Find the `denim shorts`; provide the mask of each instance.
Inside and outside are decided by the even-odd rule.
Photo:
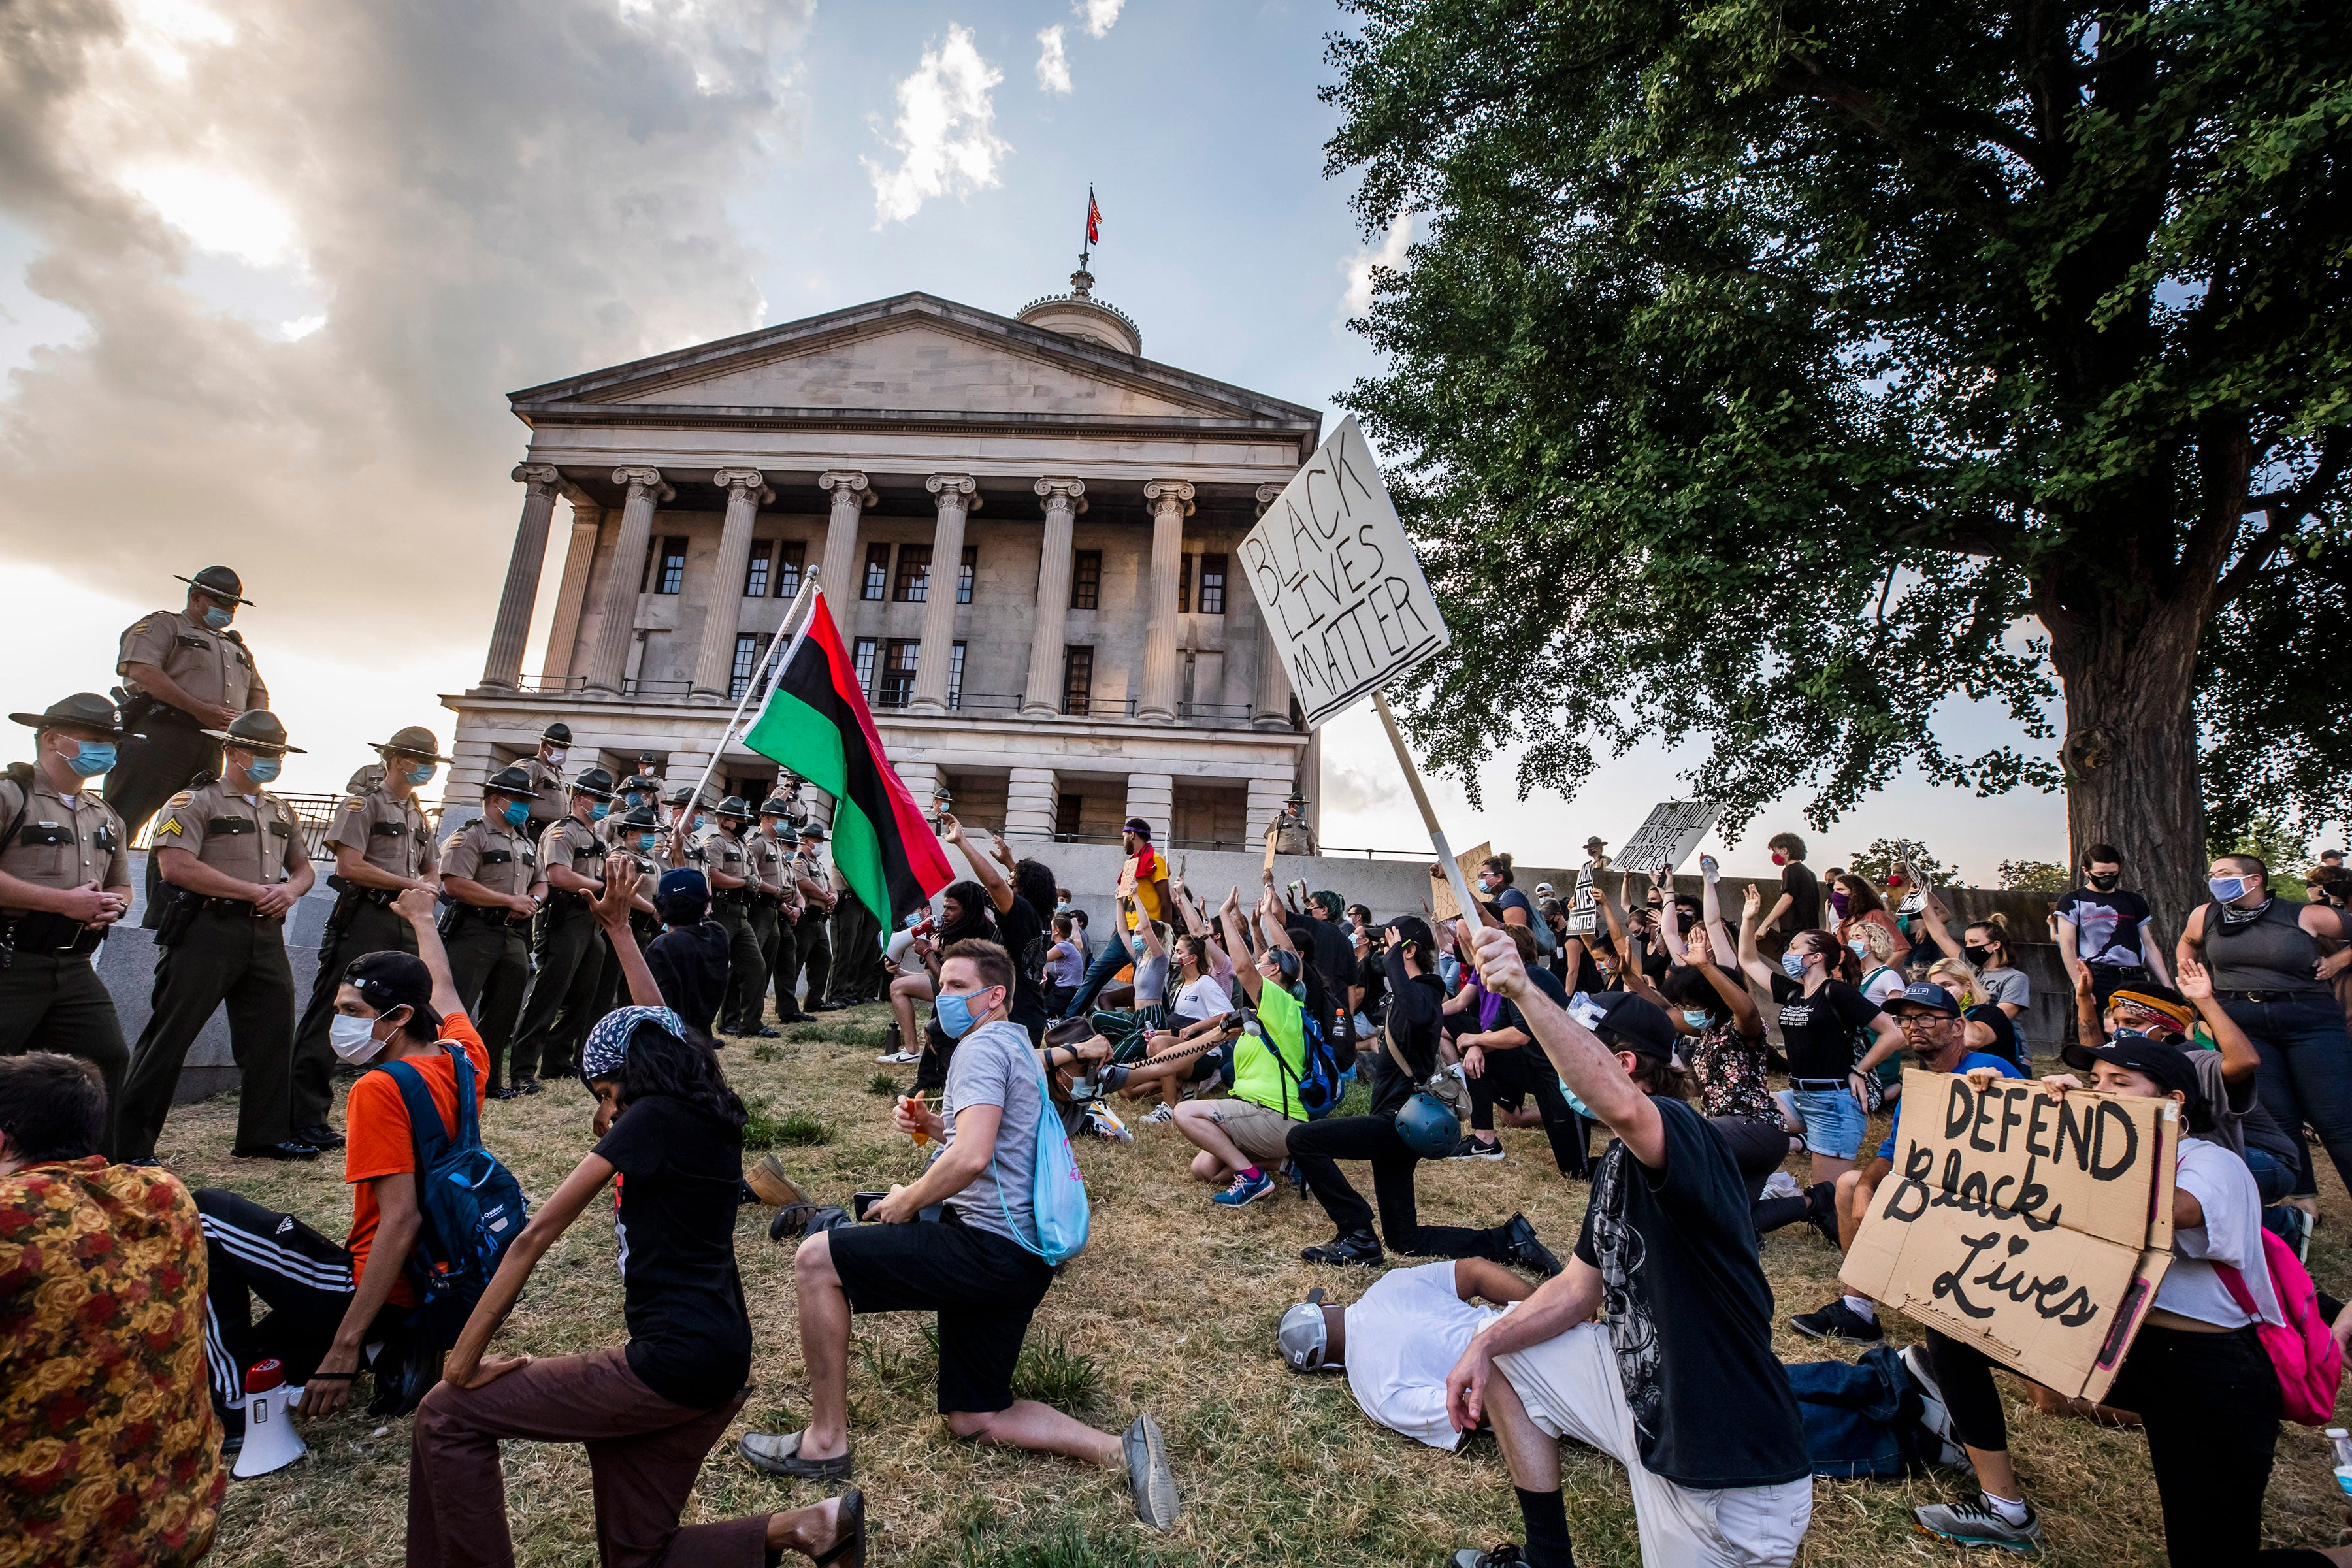
[[[1795,1109],[1802,1124],[1805,1146],[1811,1153],[1849,1161],[1857,1158],[1867,1124],[1866,1115],[1849,1089],[1799,1089],[1794,1091]]]

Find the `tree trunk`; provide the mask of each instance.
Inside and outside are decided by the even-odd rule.
[[[2123,887],[2140,891],[2152,906],[2168,963],[2187,914],[2205,899],[2206,844],[2191,681],[2207,609],[2201,602],[2160,604],[2147,596],[2131,603],[2109,594],[2090,615],[2043,616],[2052,635],[2050,655],[2064,691],[2067,733],[2060,756],[2067,776],[2070,864],[2079,868],[2088,845],[2111,844],[2123,853]]]

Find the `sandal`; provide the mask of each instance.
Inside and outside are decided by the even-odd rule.
[[[836,1563],[841,1568],[864,1568],[866,1557],[866,1526],[863,1491],[852,1489],[842,1495],[835,1519],[836,1527],[842,1531],[834,1545],[812,1558],[814,1568],[829,1568]]]

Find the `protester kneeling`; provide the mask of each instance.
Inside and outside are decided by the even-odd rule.
[[[1573,1018],[1531,984],[1511,939],[1491,927],[1475,939],[1482,982],[1514,1002],[1565,1084],[1615,1136],[1596,1169],[1581,1236],[1567,1268],[1476,1332],[1447,1379],[1448,1411],[1456,1431],[1491,1420],[1519,1496],[1527,1547],[1458,1553],[1459,1568],[1496,1568],[1517,1559],[1531,1568],[1570,1568],[1574,1560],[1561,1497],[1559,1439],[1573,1436],[1615,1458],[1627,1468],[1645,1563],[1738,1563],[1761,1568],[1793,1562],[1811,1520],[1811,1479],[1797,1405],[1770,1345],[1771,1295],[1760,1268],[1745,1183],[1723,1139],[1682,1099],[1665,1019],[1633,1023],[1648,1004],[1630,995],[1600,999],[1600,1033]]]
[[[969,939],[951,944],[942,956],[937,1018],[955,1042],[940,1110],[901,1100],[894,1115],[898,1129],[935,1140],[940,1151],[915,1184],[897,1186],[866,1211],[871,1224],[837,1226],[803,1241],[795,1256],[800,1336],[810,1383],[812,1418],[803,1432],[744,1436],[741,1456],[763,1472],[799,1479],[845,1480],[853,1469],[846,1414],[847,1361],[852,1314],[914,1310],[938,1313],[938,1408],[957,1436],[1123,1467],[1141,1521],[1165,1530],[1178,1516],[1178,1497],[1158,1424],[1140,1415],[1120,1437],[1099,1432],[1044,1404],[1013,1397],[1012,1377],[1031,1318],[1055,1276],[1028,1239],[1039,1231],[1033,1204],[1041,1118],[1048,1114],[1043,1072],[1025,1030],[1009,1020],[1015,977],[1012,961],[996,943]]]

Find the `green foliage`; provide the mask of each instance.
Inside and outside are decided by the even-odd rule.
[[[2208,859],[2231,854],[2250,854],[2259,857],[2269,868],[2269,882],[2273,892],[2298,902],[2308,898],[2305,875],[2312,865],[2306,838],[2275,816],[2259,816],[2236,833],[2209,833]]]
[[[2005,889],[2059,897],[2074,887],[2073,874],[2068,867],[2056,863],[2028,859],[2001,861],[1997,873],[2000,887]]]
[[[748,1118],[743,1132],[743,1147],[747,1150],[761,1150],[785,1146],[814,1146],[829,1142],[834,1135],[830,1127],[817,1118],[798,1111],[778,1115],[766,1100],[746,1100]]]
[[[2325,823],[2352,823],[2352,726],[2345,723],[2344,679],[2337,672],[2352,669],[2352,540],[2339,535],[2285,560],[2279,592],[2242,598],[2220,614],[2204,640],[2199,673],[2207,747],[2203,793],[2209,814],[2208,840],[2232,842],[2254,830],[2257,816],[2267,816],[2315,832]]]
[[[1147,1568],[1160,1561],[1157,1553],[1140,1549],[1127,1531],[1116,1533],[1098,1541],[1091,1541],[1074,1524],[1065,1523],[1057,1532],[1043,1541],[1003,1542],[988,1539],[994,1521],[992,1512],[984,1522],[977,1519],[966,1521],[959,1561],[965,1568]]]
[[[1391,485],[1456,637],[1403,708],[1428,756],[1477,795],[1479,768],[1499,745],[1524,744],[1517,790],[1578,788],[1605,745],[1706,743],[1691,784],[1725,807],[1727,837],[1793,784],[1813,787],[1808,819],[1823,826],[1899,768],[1987,794],[2059,782],[2053,758],[2007,745],[1966,757],[1936,735],[1935,707],[1955,693],[2003,709],[2032,742],[2049,742],[2061,676],[2076,798],[2195,800],[2194,721],[2261,746],[2244,682],[2217,681],[2192,712],[2193,651],[2216,609],[2259,619],[2298,580],[2284,564],[2346,522],[2352,410],[2352,211],[2338,174],[2352,142],[2352,37],[2336,0],[2192,0],[2119,14],[2086,5],[1970,7],[1917,0],[1690,6],[1662,0],[1349,0],[1360,27],[1331,38],[1329,173],[1360,171],[1356,209],[1368,236],[1411,210],[1421,226],[1407,268],[1381,272],[1360,330],[1389,364],[1344,396],[1384,450]]]
[[[1865,878],[1883,890],[1886,880],[1899,864],[1908,864],[1922,880],[1932,886],[1948,886],[1957,879],[1957,872],[1935,858],[1922,844],[1913,840],[1880,838],[1873,841],[1865,851],[1848,857],[1844,866],[1850,873]]]
[[[877,1097],[896,1097],[900,1091],[899,1082],[889,1074],[877,1072],[870,1078],[866,1086],[866,1092]]]
[[[1070,1351],[1059,1337],[1033,1331],[1020,1352],[1011,1384],[1016,1397],[1034,1399],[1071,1414],[1082,1414],[1095,1406],[1101,1391],[1102,1371],[1094,1358]]]
[[[781,1051],[773,1042],[763,1042],[754,1047],[751,1054],[754,1060],[761,1063],[772,1063],[781,1058]]]

